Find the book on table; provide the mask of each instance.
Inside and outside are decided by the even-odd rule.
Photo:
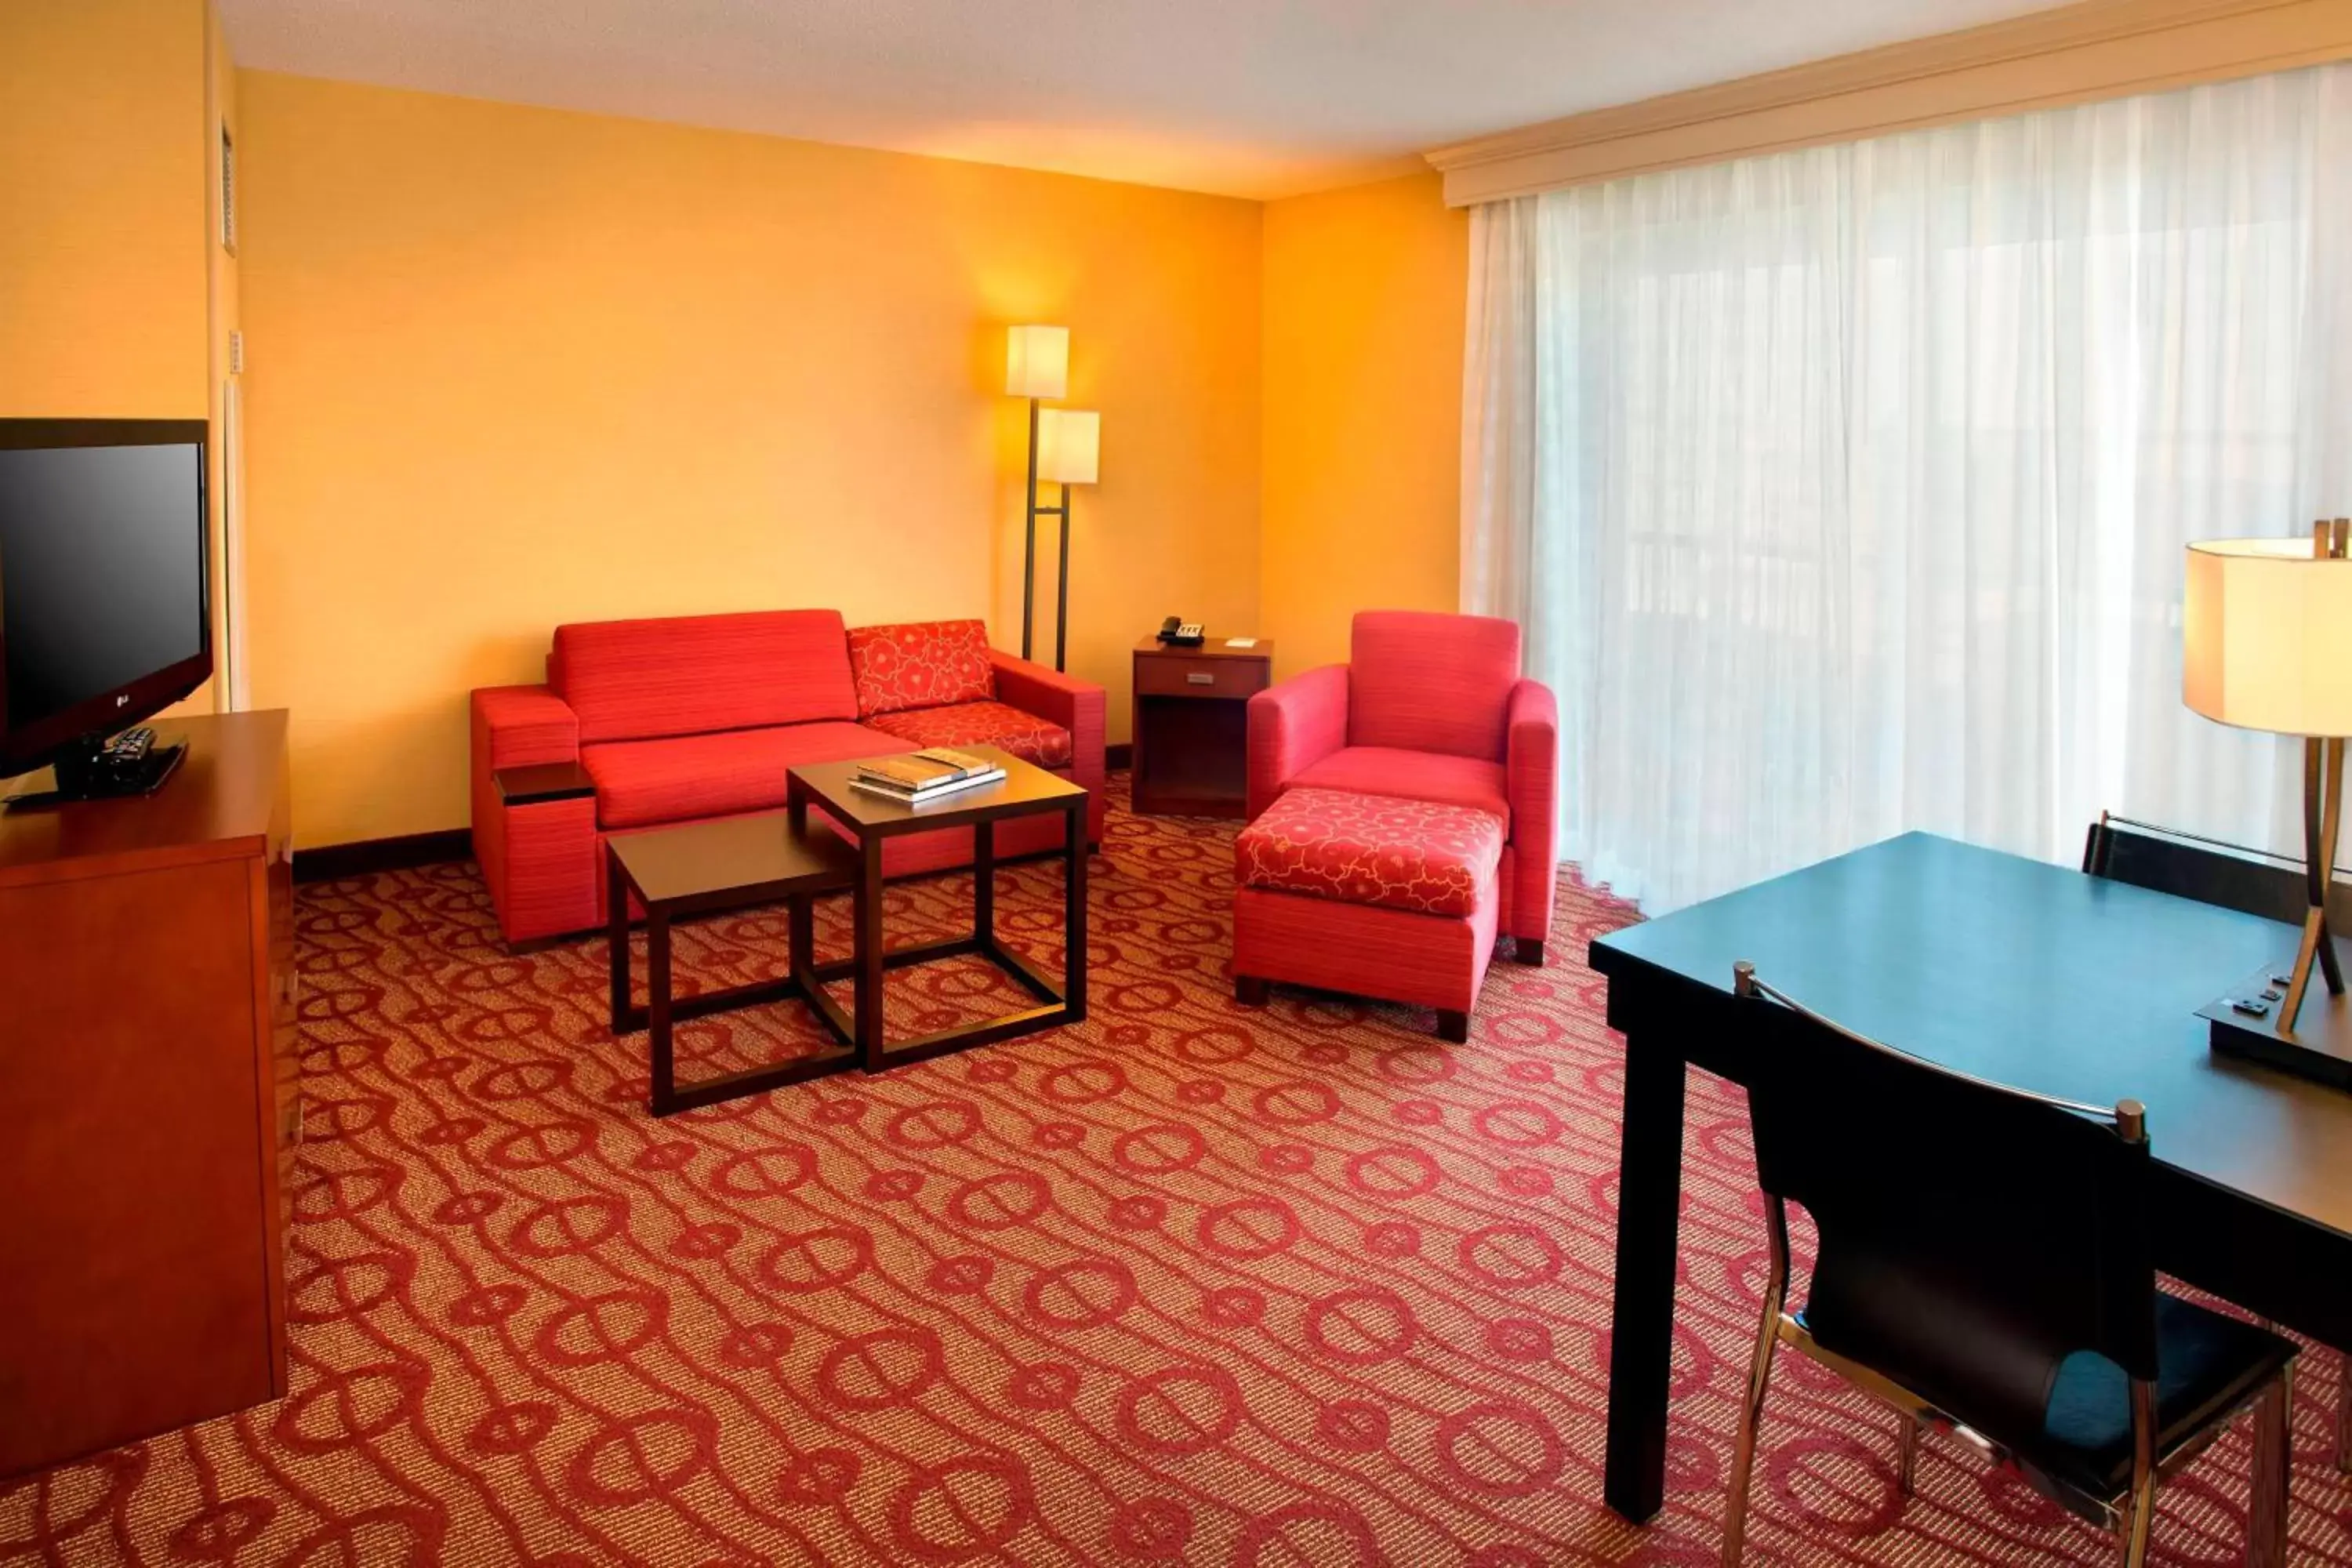
[[[858,775],[851,781],[852,786],[867,793],[909,804],[918,804],[1002,780],[1005,770],[983,757],[945,748],[931,748],[915,753],[875,759],[860,763]]]

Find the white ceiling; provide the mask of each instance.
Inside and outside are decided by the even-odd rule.
[[[917,153],[1252,197],[1290,195],[1405,170],[1425,148],[1550,118],[2031,11],[2038,0],[220,0],[236,58],[245,67]]]

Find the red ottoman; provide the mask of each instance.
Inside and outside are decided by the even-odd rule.
[[[1316,787],[1292,787],[1240,833],[1235,843],[1234,972],[1236,997],[1245,1005],[1263,1005],[1268,982],[1277,981],[1434,1008],[1442,1037],[1460,1043],[1496,943],[1498,901],[1497,875],[1507,831],[1504,818],[1475,807]]]

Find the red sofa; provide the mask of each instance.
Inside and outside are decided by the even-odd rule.
[[[1312,669],[1254,696],[1248,709],[1247,811],[1252,822],[1237,840],[1234,974],[1241,1000],[1260,1003],[1271,980],[1433,1007],[1447,1037],[1462,1039],[1498,935],[1511,935],[1520,963],[1539,963],[1553,912],[1557,863],[1557,712],[1551,691],[1519,674],[1519,628],[1506,619],[1385,610],[1354,617],[1349,663]]]
[[[1104,689],[990,648],[978,620],[847,629],[835,611],[803,610],[569,625],[556,628],[544,684],[478,689],[471,699],[472,840],[506,942],[521,944],[592,930],[605,923],[603,843],[610,834],[782,808],[787,768],[795,763],[886,754],[936,743],[995,744],[1089,788],[1091,842],[1103,832]],[[898,877],[970,864],[969,828],[893,838],[885,851],[886,874]],[[1061,818],[1028,818],[999,826],[998,854],[1008,857],[1062,847]]]

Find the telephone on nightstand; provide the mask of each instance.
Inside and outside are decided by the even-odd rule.
[[[1179,616],[1169,616],[1164,621],[1158,634],[1158,640],[1166,644],[1184,646],[1199,646],[1205,640],[1202,623],[1183,621]]]

